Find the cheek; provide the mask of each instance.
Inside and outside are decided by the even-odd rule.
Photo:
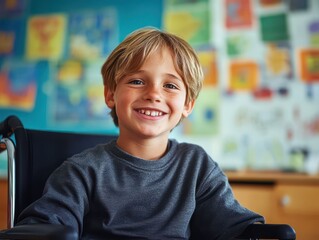
[[[131,100],[131,95],[126,92],[124,92],[124,93],[120,91],[120,92],[115,93],[114,97],[115,105],[116,108],[118,112],[119,111],[124,108],[128,106],[130,104]]]
[[[181,98],[177,98],[171,101],[172,107],[174,107],[175,111],[182,112],[184,110],[185,104],[185,97],[179,97]]]

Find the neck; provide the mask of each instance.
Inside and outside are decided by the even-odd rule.
[[[168,141],[168,139],[149,139],[137,140],[136,138],[132,139],[131,139],[127,137],[121,137],[121,134],[118,138],[117,143],[120,148],[126,152],[136,157],[146,160],[157,160],[162,157],[165,153],[167,149]]]

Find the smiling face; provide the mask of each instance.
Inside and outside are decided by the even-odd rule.
[[[121,138],[135,139],[138,137],[142,139],[161,139],[166,141],[170,132],[179,122],[182,117],[187,117],[193,109],[194,101],[186,102],[186,88],[182,78],[175,69],[171,52],[165,47],[155,51],[149,56],[138,70],[127,75],[118,81],[115,91],[112,91],[105,87],[105,101],[109,108],[115,108],[117,114],[120,133]]]

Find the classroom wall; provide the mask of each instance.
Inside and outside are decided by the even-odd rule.
[[[15,6],[7,5],[12,1],[1,1],[0,14],[0,118],[13,114],[19,116],[27,128],[107,133],[112,134],[117,133],[104,102],[100,68],[108,53],[131,31],[144,26],[152,26],[170,31],[186,39],[198,52],[205,74],[204,86],[192,115],[171,132],[173,137],[181,141],[189,141],[203,146],[214,159],[225,169],[241,169],[246,168],[258,170],[281,169],[281,170],[315,172],[319,171],[319,39],[319,0],[298,1],[236,0],[199,0],[195,1],[181,0],[124,0],[112,1],[108,0],[74,1],[61,0],[49,2],[38,0],[19,0]]]
[[[18,115],[23,121],[26,127],[40,129],[47,129],[112,133],[117,130],[110,126],[111,122],[103,123],[102,118],[108,118],[108,109],[104,108],[98,101],[91,98],[91,102],[84,99],[82,103],[74,103],[68,110],[80,113],[73,116],[65,117],[63,121],[52,120],[57,112],[56,100],[58,96],[53,95],[63,93],[55,91],[58,87],[55,80],[58,69],[62,69],[65,62],[73,57],[69,55],[69,47],[70,37],[68,33],[67,21],[72,13],[91,19],[92,26],[86,28],[84,21],[77,26],[84,29],[82,33],[87,36],[99,32],[100,36],[91,41],[96,44],[101,44],[102,40],[109,41],[104,47],[112,48],[122,40],[127,34],[136,29],[145,26],[161,27],[162,1],[118,0],[120,1],[97,0],[87,1],[83,0],[75,1],[64,0],[49,2],[37,0],[22,0],[17,2],[17,10],[10,10],[9,6],[0,19],[0,30],[8,32],[13,31],[16,36],[12,52],[0,54],[1,72],[12,69],[11,83],[12,93],[27,89],[28,84],[34,83],[36,94],[30,94],[30,98],[11,100],[11,105],[5,102],[4,98],[0,98],[0,117],[12,114]],[[53,16],[62,22],[58,28],[61,36],[49,43],[57,46],[52,51],[53,53],[41,56],[41,48],[40,55],[33,55],[32,50],[32,35],[37,36],[34,32],[28,35],[28,22],[34,16]],[[80,77],[73,73],[79,84],[86,83],[84,74],[90,74],[89,78],[94,78],[95,85],[91,88],[94,95],[98,84],[101,90],[100,66],[110,50],[108,49],[96,57],[87,56],[87,59],[82,59],[79,67]],[[74,85],[75,98],[87,98],[88,93],[78,87]],[[99,31],[102,16],[109,26],[107,30],[103,32]],[[93,103],[99,105],[96,111],[86,105]],[[29,105],[18,102],[29,101]],[[5,10],[5,2],[11,1],[1,1]],[[62,52],[56,57],[54,52]],[[9,94],[0,92],[0,96]],[[85,64],[93,66],[85,68]],[[28,46],[28,36],[31,38]],[[86,113],[92,110],[96,113]],[[69,111],[65,109],[61,114]],[[38,43],[34,42],[35,49]],[[27,70],[28,76],[23,72]],[[28,56],[28,48],[31,52]],[[70,93],[71,87],[66,94]],[[74,102],[82,100],[74,100]]]

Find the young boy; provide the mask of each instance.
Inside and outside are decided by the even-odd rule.
[[[115,123],[120,128],[117,140],[89,149],[66,160],[48,179],[42,198],[31,205],[19,216],[19,224],[26,224],[43,222],[69,225],[76,229],[82,239],[218,239],[229,240],[240,234],[249,224],[265,221],[262,217],[244,208],[235,200],[226,177],[218,166],[202,148],[196,145],[178,142],[169,138],[170,132],[180,121],[191,113],[202,84],[203,74],[195,52],[185,41],[171,34],[152,28],[145,28],[132,32],[111,54],[102,67],[105,90],[105,102],[110,109]]]

